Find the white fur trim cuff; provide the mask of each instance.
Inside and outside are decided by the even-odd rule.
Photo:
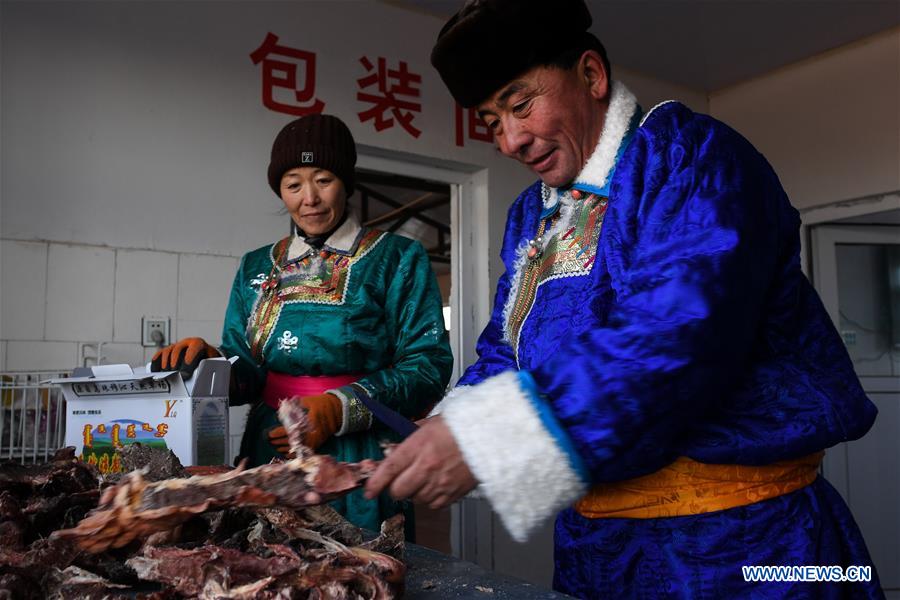
[[[441,401],[436,404],[429,413],[428,417],[438,416],[442,413],[446,402],[450,401],[454,398],[466,392],[471,386],[461,385],[455,387],[444,396]]]
[[[507,371],[465,389],[441,403],[442,415],[461,450],[464,458],[508,531],[515,540],[523,541],[542,523],[583,495],[588,487],[571,463],[572,459],[545,424],[536,404],[542,401],[523,386],[519,374],[513,371]]]

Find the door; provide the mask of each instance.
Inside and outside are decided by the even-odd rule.
[[[827,451],[822,472],[846,500],[862,532],[888,598],[900,599],[900,227],[876,225],[841,225],[831,224],[812,227],[812,267],[814,284],[844,341],[864,389],[879,411],[875,424],[868,434],[860,440],[840,445]]]

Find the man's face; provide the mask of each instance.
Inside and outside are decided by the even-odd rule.
[[[542,181],[553,188],[571,183],[581,170],[593,152],[600,135],[605,115],[597,101],[597,91],[577,65],[567,70],[551,67],[535,67],[500,89],[478,107],[479,113],[493,132],[496,146],[503,154],[519,161],[535,172]],[[602,82],[602,98],[606,95],[605,73]]]

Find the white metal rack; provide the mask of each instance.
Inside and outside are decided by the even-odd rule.
[[[42,382],[54,378],[69,376],[67,372],[52,371],[0,372],[0,460],[17,460],[23,464],[46,461],[58,449],[62,447],[65,437],[65,401],[59,386]]]

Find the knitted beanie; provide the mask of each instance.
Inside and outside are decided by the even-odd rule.
[[[317,167],[329,170],[342,181],[348,197],[353,193],[355,186],[355,166],[357,157],[354,140],[348,127],[337,117],[323,114],[311,114],[297,119],[287,124],[278,134],[273,143],[268,171],[268,181],[273,191],[280,197],[280,184],[284,173],[297,167]]]

